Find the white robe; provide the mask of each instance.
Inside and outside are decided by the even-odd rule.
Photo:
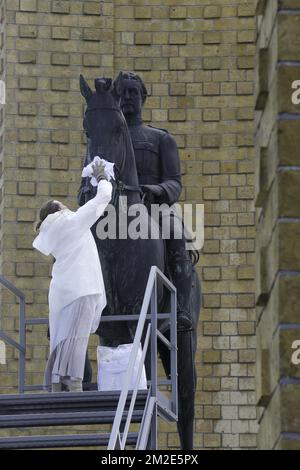
[[[105,180],[101,180],[98,186],[96,196],[75,212],[65,209],[48,215],[41,225],[39,234],[33,242],[33,247],[46,255],[52,254],[56,260],[52,269],[52,278],[49,289],[49,312],[50,334],[50,353],[56,348],[58,339],[62,341],[64,336],[61,331],[57,335],[59,327],[59,318],[63,308],[80,297],[89,295],[98,294],[100,301],[93,323],[93,330],[96,330],[100,320],[101,313],[107,302],[106,298],[105,289],[99,257],[95,241],[90,230],[91,227],[103,213],[107,205],[111,199],[112,187],[111,183]]]

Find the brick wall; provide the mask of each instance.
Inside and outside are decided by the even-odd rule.
[[[0,3],[0,80],[5,82],[5,43],[4,39],[5,29],[5,2],[2,0]],[[4,116],[5,106],[2,104],[0,104],[0,174],[2,177],[3,167],[3,161],[4,139]],[[1,89],[1,96],[4,92],[3,87]],[[0,203],[3,203],[1,198]]]
[[[185,0],[108,1],[104,2],[86,1],[12,0],[7,2],[6,23],[6,61],[8,97],[6,109],[5,162],[3,182],[2,272],[27,294],[27,316],[36,317],[47,315],[47,297],[51,264],[30,248],[33,238],[32,223],[41,204],[52,196],[61,200],[74,209],[85,145],[82,130],[83,102],[78,91],[78,76],[81,71],[89,81],[98,75],[115,76],[119,71],[132,69],[141,74],[150,92],[143,118],[156,126],[168,129],[175,137],[180,150],[184,185],[181,202],[205,203],[205,243],[198,269],[203,280],[204,302],[199,330],[199,344],[197,356],[198,384],[196,409],[195,448],[256,448],[255,344],[254,251],[255,232],[254,219],[254,78],[256,25],[254,0]],[[47,352],[44,327],[34,327],[34,331],[28,333],[27,383],[34,384],[41,383]],[[2,308],[2,323],[11,334],[16,336],[18,305],[5,293]],[[178,439],[175,427],[160,423],[160,448],[178,448]],[[9,357],[8,374],[3,374],[2,391],[16,391],[16,358]]]
[[[5,106],[2,104],[0,104],[0,209],[0,240],[2,240],[3,232],[2,216],[3,198],[3,167],[4,145],[4,130],[5,110]],[[1,0],[0,5],[0,80],[5,83],[5,42],[4,38],[5,30],[5,2]],[[6,348],[3,342],[1,347],[2,349],[2,364],[5,356],[5,352]],[[2,254],[1,241],[0,244],[0,267],[2,262]],[[2,302],[2,290],[0,287],[0,305]],[[0,317],[0,329],[1,327],[1,315]],[[0,270],[1,273],[1,267]]]
[[[296,0],[258,2],[258,15],[259,31],[257,45],[258,66],[256,81],[256,197],[257,214],[256,289],[258,336],[257,396],[259,408],[260,424],[258,443],[261,449],[300,449],[299,422],[299,366],[291,364],[292,342],[300,339],[299,328],[300,244],[299,204],[300,192],[299,162],[300,106],[292,103],[292,83],[300,78],[300,57],[298,36],[300,20],[300,2]]]

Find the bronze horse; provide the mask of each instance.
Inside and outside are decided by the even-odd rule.
[[[84,127],[88,140],[85,165],[91,162],[94,156],[101,155],[107,160],[115,163],[116,179],[111,203],[118,207],[120,194],[127,196],[127,208],[142,202],[137,173],[134,152],[126,122],[120,108],[120,85],[117,78],[115,82],[107,78],[99,78],[95,80],[95,91],[94,93],[81,75],[80,80],[80,88],[87,104],[84,119]],[[162,238],[154,239],[148,238],[128,239],[99,239],[96,233],[98,220],[92,229],[97,246],[101,263],[107,298],[107,304],[102,315],[127,314],[136,314],[140,312],[144,294],[151,266],[155,265],[168,276],[165,243]],[[194,401],[196,386],[195,356],[197,344],[197,326],[201,304],[201,296],[200,283],[195,269],[193,269],[192,286],[190,301],[190,313],[193,324],[193,330],[185,332],[178,332],[178,378],[179,412],[178,429],[182,449],[193,449]],[[97,331],[102,345],[115,346],[124,343],[132,342],[134,335],[133,322],[102,323]],[[81,206],[95,195],[95,189],[91,186],[88,178],[82,178],[78,199]],[[160,341],[157,348],[168,378],[170,372],[169,352]],[[159,311],[164,312],[169,298],[161,286],[158,290],[158,299]],[[150,224],[149,214],[146,210],[140,215],[142,222]],[[132,217],[128,216],[127,223],[130,224]],[[117,218],[117,235],[119,227]]]

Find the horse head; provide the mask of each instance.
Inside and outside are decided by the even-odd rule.
[[[101,77],[95,79],[95,91],[92,91],[88,84],[82,75],[80,75],[80,87],[81,93],[86,101],[86,109],[84,117],[83,126],[88,138],[88,153],[90,162],[96,154],[115,164],[115,170],[119,179],[123,182],[134,187],[138,187],[138,179],[135,161],[134,152],[125,118],[120,107],[120,86],[121,72],[115,81],[110,78]]]

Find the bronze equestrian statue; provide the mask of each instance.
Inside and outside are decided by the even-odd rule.
[[[120,73],[114,83],[111,79],[99,78],[94,81],[96,90],[94,93],[81,75],[80,88],[87,104],[84,120],[84,128],[88,138],[87,153],[84,165],[90,163],[95,155],[101,155],[107,160],[115,163],[117,178],[111,203],[118,207],[120,195],[127,195],[128,210],[133,204],[141,203],[147,196],[148,203],[157,202],[166,202],[171,205],[178,200],[181,190],[180,162],[176,145],[172,136],[166,131],[144,125],[141,118],[141,110],[146,97],[146,89],[139,77],[132,73]],[[178,369],[179,415],[178,428],[182,449],[193,449],[194,401],[196,386],[195,356],[197,345],[197,326],[201,304],[200,282],[192,261],[197,261],[197,253],[185,251],[185,238],[164,240],[160,238],[156,239],[101,239],[96,235],[98,221],[92,228],[101,262],[107,297],[107,304],[102,315],[125,314],[136,314],[140,311],[151,265],[156,265],[170,278],[177,288],[178,308]],[[101,323],[98,332],[101,344],[113,346],[133,341],[134,329],[130,322],[110,324]],[[95,195],[95,189],[87,178],[82,178],[77,200],[81,206]],[[160,341],[158,348],[167,377],[170,373],[169,352]],[[163,311],[168,301],[165,290],[161,287],[158,291],[159,311]],[[171,211],[173,234],[179,227],[180,219]],[[146,211],[142,215],[145,223],[154,223],[150,218],[150,214]],[[128,216],[128,226],[132,220]]]

